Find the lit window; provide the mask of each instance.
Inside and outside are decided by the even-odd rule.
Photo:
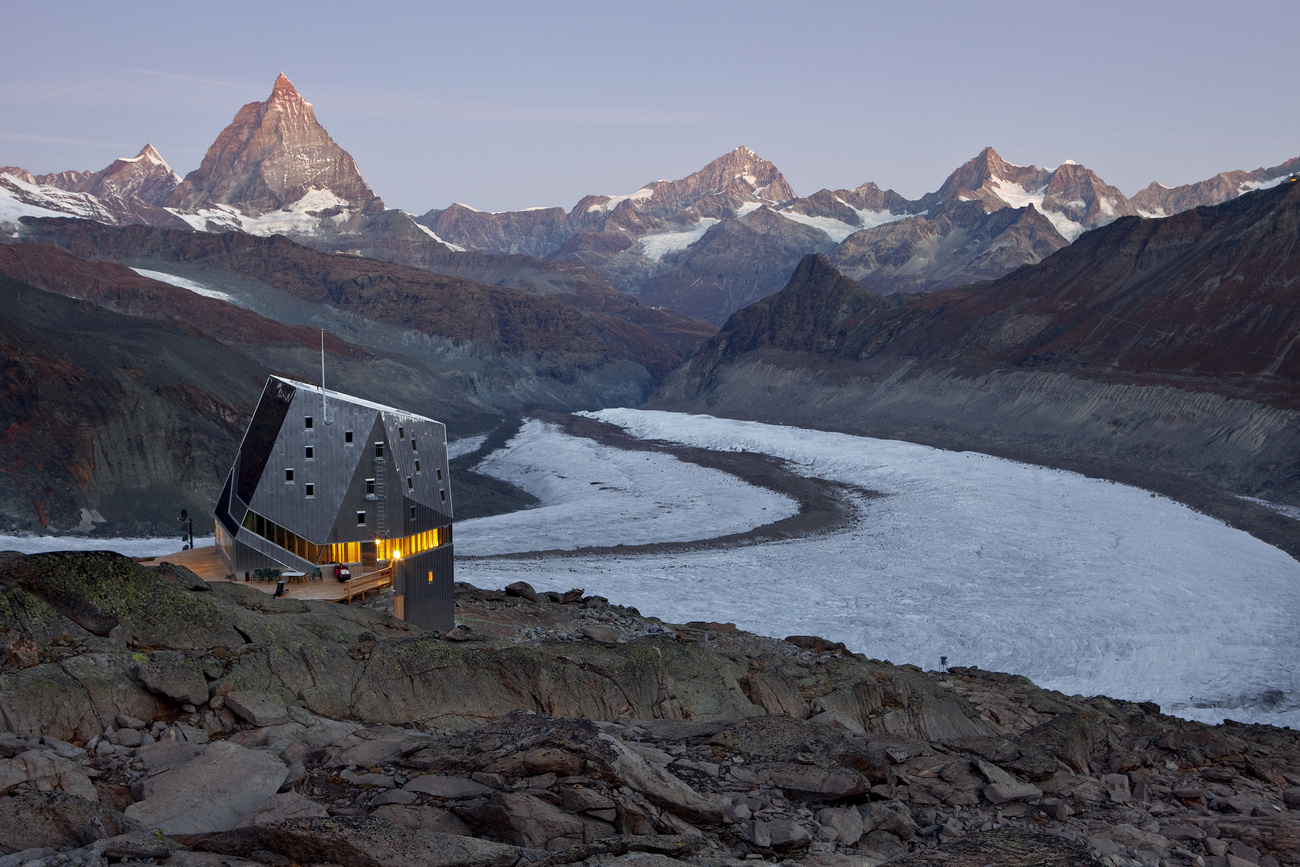
[[[314,447],[309,445],[305,447],[305,459],[310,460],[314,459]]]
[[[314,483],[306,483],[304,487],[305,495],[307,497],[314,497]]]
[[[285,468],[285,483],[292,483],[294,480],[294,468]]]
[[[313,416],[306,416],[304,419],[304,428],[309,430],[313,428]]]
[[[358,526],[366,526],[366,511],[359,511],[356,513],[357,523]]]
[[[413,490],[413,477],[407,477],[408,490]]]
[[[349,444],[353,443],[353,431],[349,430],[345,432],[345,443]]]

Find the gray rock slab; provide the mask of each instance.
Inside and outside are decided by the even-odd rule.
[[[239,829],[210,837],[197,844],[203,850],[244,857],[259,851],[271,851],[300,863],[333,863],[348,867],[409,867],[416,864],[426,867],[509,867],[520,859],[520,851],[513,846],[457,835],[401,828],[381,819],[370,817],[337,817],[328,819],[297,819]]]
[[[269,796],[251,813],[244,817],[236,827],[246,827],[289,819],[312,818],[322,818],[329,815],[326,807],[300,794],[290,791]]]
[[[98,801],[98,794],[93,784],[80,765],[60,756],[52,750],[37,750],[33,749],[22,753],[10,760],[12,767],[23,772],[29,785],[40,791],[58,790],[91,801]]]
[[[0,855],[6,855],[32,848],[47,847],[63,849],[83,846],[102,839],[140,829],[119,812],[102,804],[62,792],[29,792],[0,799]]]
[[[203,752],[203,746],[183,740],[163,740],[143,745],[136,750],[136,758],[142,761],[148,770],[155,771],[185,764]]]
[[[487,796],[496,793],[492,788],[465,778],[444,776],[433,774],[426,774],[409,780],[402,788],[405,792],[420,793],[443,798],[458,799]]]
[[[1029,783],[1013,782],[1011,783],[994,783],[987,786],[983,792],[984,796],[994,804],[999,804],[1022,800],[1033,800],[1041,797],[1043,793],[1038,787]]]
[[[247,749],[230,743],[218,741],[208,745],[204,754],[183,765],[164,772],[150,779],[146,786],[146,798],[126,808],[126,816],[151,829],[157,828],[166,834],[208,834],[232,829],[271,795],[276,793],[287,777],[287,768],[281,760],[267,752]]]
[[[278,698],[263,693],[234,690],[224,697],[225,705],[241,718],[256,726],[270,726],[283,724],[289,721],[288,713],[284,702]]]
[[[848,768],[836,767],[823,767],[793,763],[773,763],[758,767],[759,783],[768,783],[783,789],[828,799],[866,792],[871,784],[858,772]]]
[[[197,660],[181,652],[160,652],[155,654],[149,662],[141,664],[137,670],[137,675],[146,688],[178,702],[199,705],[206,703],[209,697],[207,682]]]

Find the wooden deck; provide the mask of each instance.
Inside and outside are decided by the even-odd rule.
[[[320,580],[305,580],[288,583],[285,596],[293,598],[345,602],[391,585],[391,569],[385,568],[374,572],[356,576],[346,583],[341,583],[331,577]],[[213,545],[164,555],[142,562],[146,565],[156,565],[163,562],[168,562],[186,567],[205,580],[210,582],[235,580],[227,571],[224,563]],[[262,581],[252,580],[246,585],[273,596],[277,585],[276,581]]]

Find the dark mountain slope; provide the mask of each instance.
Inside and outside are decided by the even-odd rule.
[[[241,354],[180,324],[143,320],[112,313],[92,304],[51,294],[0,273],[0,453],[0,510],[7,525],[27,529],[91,527],[86,508],[110,518],[112,530],[125,533],[151,531],[186,508],[203,515],[212,496],[213,481],[227,471],[232,449],[259,394],[263,368]]]
[[[1186,384],[1202,379],[1204,388],[1294,409],[1300,406],[1300,186],[1249,194],[1218,207],[1200,208],[1158,221],[1127,217],[1091,233],[1036,266],[1026,266],[998,281],[944,292],[885,298],[842,276],[823,259],[806,258],[784,291],[736,314],[721,334],[698,354],[700,360],[720,349],[728,356],[765,346],[824,354],[841,361],[894,357],[1071,370],[1080,376],[1159,378]]]
[[[157,229],[144,226],[112,227],[74,219],[26,220],[32,237],[52,243],[85,258],[169,262],[239,273],[264,282],[308,302],[336,307],[376,321],[458,341],[470,341],[500,353],[555,353],[576,364],[593,366],[617,359],[640,364],[652,371],[667,370],[681,355],[644,330],[599,314],[584,313],[556,299],[536,296],[401,265],[345,255],[333,255],[306,248],[280,236],[262,238],[236,233],[215,234]]]

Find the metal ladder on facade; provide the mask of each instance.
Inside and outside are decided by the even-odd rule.
[[[376,456],[373,460],[374,465],[376,522],[376,537],[382,539],[387,538],[386,506],[386,463],[384,458]]]

